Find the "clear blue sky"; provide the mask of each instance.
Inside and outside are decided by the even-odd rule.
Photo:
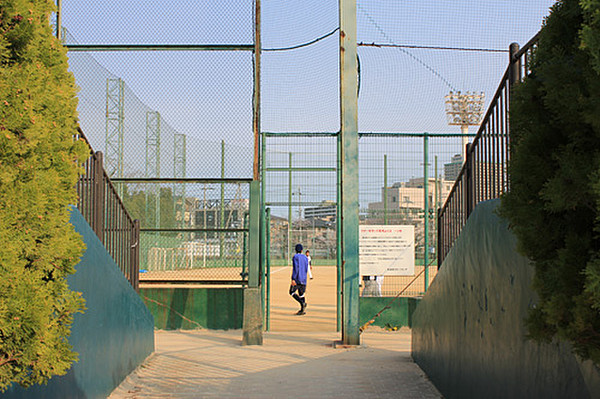
[[[360,118],[361,130],[447,130],[443,110],[439,105],[436,113],[423,105],[441,97],[450,89],[413,57],[418,58],[441,75],[457,89],[493,92],[507,60],[505,54],[420,50],[372,49],[362,48],[360,52],[363,73]],[[238,54],[162,53],[95,53],[95,58],[111,72],[125,80],[142,102],[159,111],[174,128],[190,135],[208,134],[213,139],[218,128],[207,122],[207,118],[232,119],[223,114],[237,109],[247,111],[247,99],[236,98],[238,93],[247,94],[251,81],[250,58]],[[359,42],[373,42],[420,45],[504,49],[513,41],[524,43],[537,31],[553,0],[404,0],[400,1],[359,1],[358,6]],[[63,24],[78,43],[250,43],[252,39],[252,1],[230,0],[208,1],[131,1],[88,2],[63,0]],[[265,53],[263,60],[263,126],[265,130],[337,130],[337,38],[333,36],[308,48],[281,53]],[[288,46],[308,41],[328,32],[338,26],[337,1],[325,0],[284,1],[263,1],[263,45],[267,48]],[[218,138],[231,132],[221,131]],[[422,109],[414,111],[416,104]]]

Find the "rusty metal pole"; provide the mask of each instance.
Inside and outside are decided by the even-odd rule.
[[[104,233],[104,192],[105,188],[103,162],[103,153],[99,151],[95,153],[94,178],[94,191],[93,200],[94,218],[94,224],[93,228],[101,242],[105,244]]]
[[[56,38],[60,41],[62,41],[63,37],[62,36],[62,0],[57,0],[56,5],[57,3],[56,20]]]
[[[509,71],[510,69],[509,78],[509,82],[511,87],[516,83],[520,82],[521,78],[521,64],[520,59],[515,59],[516,54],[520,48],[518,43],[511,43],[509,47]]]
[[[261,226],[265,220],[262,210],[261,180],[260,167],[262,161],[261,157],[260,116],[260,65],[261,45],[260,12],[261,14],[260,0],[255,0],[254,19],[254,43],[253,66],[254,74],[253,97],[253,118],[254,150],[253,181],[250,185],[250,212],[248,284],[244,291],[243,332],[242,345],[263,345],[263,315],[262,311],[260,267],[261,263],[261,249],[264,244]]]
[[[254,145],[254,153],[253,176],[253,180],[260,180],[260,163],[261,161],[260,146],[260,76],[261,44],[261,20],[260,22],[261,9],[260,0],[255,0],[254,22],[255,26],[254,33],[253,71],[254,72],[253,83],[253,123]]]

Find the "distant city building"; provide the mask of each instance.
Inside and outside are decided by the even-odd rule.
[[[326,220],[335,220],[337,212],[337,207],[334,203],[328,202],[324,202],[316,207],[310,207],[304,208],[304,217],[307,219],[313,219],[311,218]]]
[[[186,226],[201,228],[216,228],[220,227],[227,228],[238,228],[243,224],[242,217],[249,207],[249,199],[225,199],[222,209],[220,200],[211,199],[206,200],[195,197],[186,197],[185,202],[185,212],[184,219]]]
[[[372,215],[371,217],[382,218],[382,212],[385,208],[385,203],[384,199],[387,194],[387,204],[388,216],[395,218],[401,218],[407,220],[422,218],[421,215],[424,209],[424,178],[414,178],[406,182],[396,182],[390,187],[386,188],[382,188],[382,201],[368,204],[368,209]],[[454,181],[450,181],[443,179],[436,179],[433,177],[428,179],[428,201],[431,209],[436,209],[444,203],[453,185]],[[435,204],[436,184],[437,186],[438,204]]]
[[[444,164],[444,180],[455,182],[463,166],[463,156],[460,154],[455,154],[452,158],[450,163]]]

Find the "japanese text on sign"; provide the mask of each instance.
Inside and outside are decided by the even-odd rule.
[[[360,225],[359,249],[360,275],[373,276],[379,275],[388,276],[399,276],[414,275],[414,226],[410,225]]]

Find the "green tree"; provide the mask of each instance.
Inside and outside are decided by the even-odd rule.
[[[542,29],[538,48],[529,66],[533,73],[514,90],[511,105],[511,160],[509,166],[511,180],[510,191],[502,199],[500,213],[508,219],[518,241],[518,249],[531,260],[535,268],[533,287],[539,296],[539,303],[530,311],[527,321],[530,338],[547,342],[555,338],[571,342],[576,353],[600,365],[600,194],[600,77],[598,65],[598,37],[586,23],[596,22],[600,3],[596,0],[560,0],[554,6]]]
[[[155,228],[156,214],[156,191],[153,191],[149,183],[146,191],[138,187],[133,191],[126,185],[124,186],[122,200],[126,208],[134,220],[138,219],[142,228]],[[161,187],[159,191],[160,193],[160,219],[158,224],[158,228],[175,228],[179,227],[176,219],[173,194],[172,189],[167,187]]]
[[[72,140],[77,127],[75,78],[67,70],[66,50],[52,35],[49,18],[54,5],[50,0],[0,0],[0,243],[0,374],[0,391],[5,391],[13,382],[25,386],[47,382],[52,376],[65,374],[77,357],[68,341],[74,313],[83,311],[84,303],[80,293],[69,291],[65,276],[72,274],[84,248],[81,238],[69,223],[69,204],[76,204],[75,186],[80,170],[78,163],[86,159],[85,143]]]

